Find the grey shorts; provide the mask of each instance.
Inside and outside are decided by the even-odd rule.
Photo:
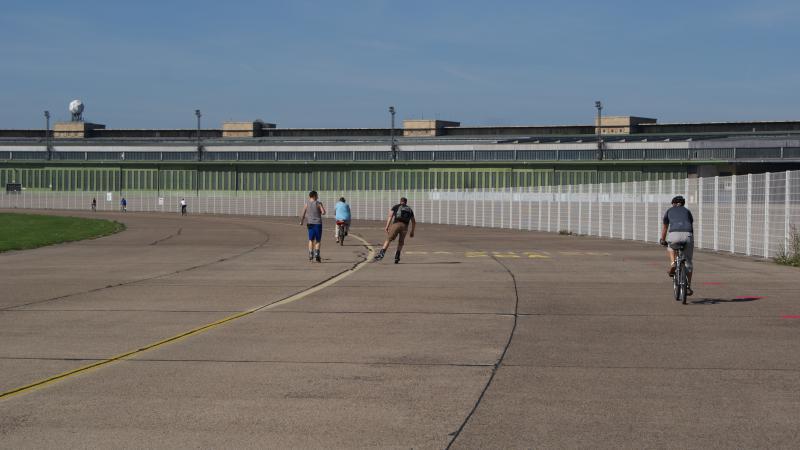
[[[693,271],[693,234],[690,232],[669,232],[666,240],[670,245],[670,247],[674,249],[677,244],[684,244],[684,254],[686,258],[686,267],[689,273]]]

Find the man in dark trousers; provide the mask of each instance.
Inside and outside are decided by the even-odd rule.
[[[400,203],[392,207],[386,222],[385,230],[387,234],[387,238],[378,254],[374,257],[376,262],[382,260],[390,244],[395,238],[399,237],[398,245],[395,256],[395,264],[399,263],[401,253],[409,224],[411,225],[410,236],[413,239],[416,225],[413,211],[407,204],[407,199],[401,196]]]

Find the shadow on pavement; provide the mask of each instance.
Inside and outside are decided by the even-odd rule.
[[[763,297],[739,297],[731,299],[706,298],[699,300],[693,300],[688,303],[699,305],[712,305],[722,303],[732,303],[749,302],[761,299]]]

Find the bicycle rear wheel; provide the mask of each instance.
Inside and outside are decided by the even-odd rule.
[[[672,279],[673,283],[673,288],[674,300],[679,301],[680,301],[681,297],[680,296],[680,267],[677,267]]]
[[[688,283],[687,275],[684,261],[681,262],[679,269],[680,276],[679,279],[679,300],[684,304],[686,304]],[[676,277],[677,279],[677,272]]]

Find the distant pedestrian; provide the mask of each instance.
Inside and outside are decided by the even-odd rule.
[[[411,224],[410,237],[413,239],[416,225],[413,211],[407,204],[407,199],[401,196],[400,203],[394,206],[390,209],[385,228],[387,234],[387,238],[378,254],[374,259],[376,262],[382,260],[390,244],[395,238],[399,237],[398,244],[394,260],[395,264],[399,263],[401,252],[404,245],[405,236],[408,231],[408,225]]]
[[[300,222],[301,226],[306,220],[308,232],[308,240],[309,261],[315,260],[321,263],[321,257],[320,252],[322,232],[322,215],[327,214],[324,205],[318,199],[318,193],[315,191],[311,191],[308,198],[305,202]]]
[[[187,214],[187,203],[185,199],[186,198],[182,198],[180,202],[181,210],[181,215],[184,216]]]
[[[97,202],[96,198],[93,198],[91,204],[91,209],[94,213],[96,211],[97,203]]]
[[[121,211],[123,212],[127,212],[127,201],[125,197],[122,197],[120,204],[121,204]]]

